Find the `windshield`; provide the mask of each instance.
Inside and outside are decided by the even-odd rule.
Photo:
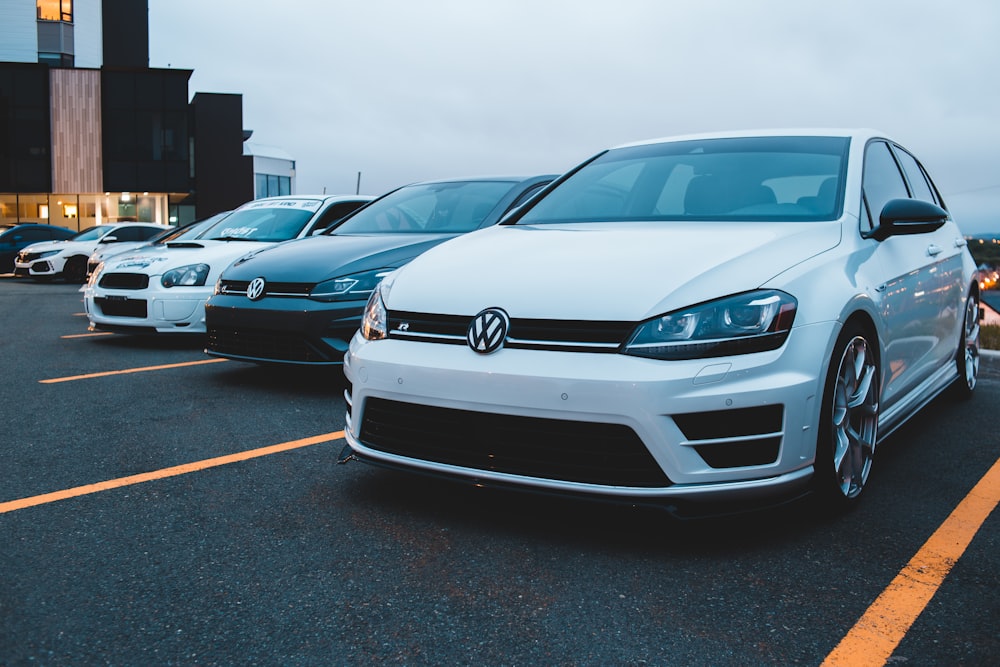
[[[453,234],[471,231],[480,227],[487,217],[516,184],[512,181],[456,181],[450,182],[411,185],[399,189],[372,203],[329,232],[333,235],[400,233],[436,233]]]
[[[100,226],[95,226],[82,231],[68,239],[72,241],[86,241],[97,240],[112,230],[113,227],[105,225]]]
[[[224,217],[229,214],[229,210],[225,212],[217,214],[203,220],[192,222],[180,227],[172,229],[152,239],[151,243],[160,245],[182,240],[195,238],[205,231],[212,225],[216,223]]]
[[[289,199],[291,200],[270,201],[262,200],[246,204],[217,222],[197,238],[202,239],[265,242],[279,242],[295,238],[300,234],[319,208],[321,202],[311,199]]]
[[[840,213],[849,139],[836,137],[752,137],[681,141],[620,148],[608,151],[574,173],[522,216],[516,224],[636,221],[812,221],[837,219]]]

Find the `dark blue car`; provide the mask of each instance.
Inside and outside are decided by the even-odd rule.
[[[425,251],[456,236],[496,224],[502,217],[541,191],[555,175],[454,179],[411,184],[384,195],[317,236],[281,243],[237,260],[221,274],[215,293],[205,304],[208,355],[257,363],[322,365],[340,364],[353,334],[358,329],[365,304],[380,278]]]
[[[13,272],[14,266],[14,259],[20,250],[33,243],[68,239],[77,232],[62,227],[44,224],[25,223],[9,226],[0,226],[0,274],[5,274]]]

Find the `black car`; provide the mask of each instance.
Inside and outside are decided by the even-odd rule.
[[[456,236],[490,226],[545,188],[556,176],[544,175],[529,177],[473,178],[416,183],[402,187],[377,199],[322,234],[279,244],[238,260],[223,272],[212,295],[206,303],[207,355],[258,363],[303,364],[341,364],[348,344],[359,325],[363,308],[373,288],[382,277],[425,251]]]
[[[77,232],[58,226],[45,224],[25,223],[8,226],[0,226],[0,274],[12,273],[14,269],[14,259],[20,250],[34,243],[39,242],[68,239]]]

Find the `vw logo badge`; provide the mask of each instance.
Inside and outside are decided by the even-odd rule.
[[[250,300],[255,301],[260,299],[264,295],[265,281],[263,277],[257,277],[250,282],[246,291],[246,295]]]
[[[467,330],[467,342],[470,348],[479,353],[488,354],[498,350],[503,344],[506,338],[510,323],[510,319],[506,312],[498,308],[489,308],[482,311],[474,317]]]

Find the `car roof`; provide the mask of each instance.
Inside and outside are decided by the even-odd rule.
[[[867,128],[806,128],[785,128],[753,129],[684,134],[637,141],[618,145],[612,148],[622,148],[673,142],[696,140],[731,138],[798,136],[835,137],[856,139],[866,141],[874,137],[888,138],[886,134],[875,129]]]

